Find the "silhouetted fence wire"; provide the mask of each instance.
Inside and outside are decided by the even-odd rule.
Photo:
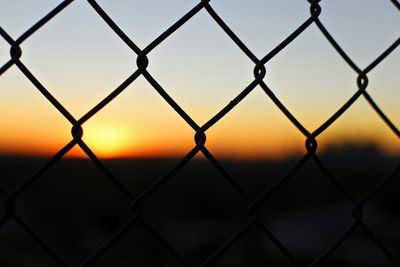
[[[80,118],[75,118],[42,84],[20,59],[22,54],[20,45],[29,38],[44,25],[68,7],[72,0],[67,0],[60,4],[15,40],[7,33],[6,29],[0,28],[0,34],[9,45],[11,58],[0,69],[1,75],[12,66],[16,66],[40,92],[71,124],[72,139],[51,158],[46,164],[14,190],[9,192],[0,187],[0,193],[3,197],[3,207],[5,211],[0,219],[0,230],[10,219],[16,223],[61,266],[72,266],[39,232],[35,230],[19,211],[15,204],[16,199],[20,196],[55,165],[75,146],[79,146],[104,175],[125,195],[131,200],[131,215],[127,222],[103,245],[78,266],[89,266],[96,261],[122,238],[133,225],[140,224],[165,247],[174,258],[184,266],[194,266],[184,253],[175,247],[173,243],[160,233],[142,213],[143,203],[155,192],[171,179],[190,161],[200,152],[248,204],[248,217],[236,231],[213,253],[204,259],[198,266],[207,266],[216,261],[247,233],[254,228],[259,229],[276,247],[294,266],[303,266],[296,256],[296,251],[290,251],[260,219],[260,205],[281,188],[309,161],[313,161],[331,184],[352,206],[353,221],[348,227],[322,254],[317,256],[309,266],[319,266],[326,260],[357,230],[361,230],[393,266],[399,266],[399,258],[380,240],[363,220],[364,206],[392,181],[399,172],[400,164],[360,198],[353,197],[317,155],[318,136],[326,130],[361,97],[365,98],[372,108],[399,139],[400,132],[368,93],[368,73],[377,66],[400,45],[400,37],[365,68],[360,68],[343,49],[320,20],[321,8],[318,1],[309,1],[311,15],[277,46],[261,58],[257,57],[229,27],[210,4],[210,0],[201,1],[159,36],[142,49],[138,47],[132,39],[126,35],[96,1],[88,0],[91,6],[120,39],[137,55],[137,69],[110,94]],[[171,169],[138,195],[134,196],[128,189],[103,163],[82,139],[84,124],[112,101],[131,84],[135,82],[141,75],[194,131],[194,147]],[[173,99],[147,68],[150,63],[147,56],[179,28],[193,18],[200,10],[205,10],[226,34],[254,64],[254,80],[221,110],[202,125],[197,124]],[[206,132],[216,124],[251,92],[258,86],[261,87],[267,95],[298,130],[304,135],[306,153],[296,164],[255,199],[251,197],[248,193],[222,165],[206,147]],[[357,83],[356,91],[332,116],[313,131],[309,131],[286,107],[274,93],[264,80],[266,73],[265,65],[313,24],[317,26],[321,33],[354,72]],[[393,8],[400,10],[400,2],[392,0]]]

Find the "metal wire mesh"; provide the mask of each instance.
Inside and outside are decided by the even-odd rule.
[[[203,260],[199,266],[209,266],[217,260],[247,233],[254,228],[259,229],[294,266],[303,266],[297,258],[295,251],[290,251],[260,219],[260,205],[281,188],[309,161],[313,161],[324,174],[326,178],[352,205],[353,222],[322,254],[317,256],[309,266],[320,266],[357,230],[361,230],[384,255],[393,266],[399,266],[399,258],[380,240],[363,220],[364,206],[381,192],[395,177],[399,173],[400,165],[381,178],[377,184],[360,198],[353,197],[326,166],[317,153],[318,136],[326,130],[361,97],[364,97],[373,109],[393,132],[399,138],[400,132],[368,93],[368,73],[377,66],[400,45],[400,37],[365,68],[360,68],[343,49],[320,20],[321,7],[318,0],[309,1],[311,15],[277,46],[259,59],[230,28],[213,8],[207,0],[201,1],[165,31],[142,49],[131,40],[95,0],[87,0],[92,7],[114,32],[137,56],[137,69],[110,94],[80,118],[75,118],[42,84],[20,59],[22,54],[20,45],[29,38],[44,25],[68,7],[74,1],[65,0],[15,40],[1,27],[0,34],[9,45],[11,58],[0,69],[1,75],[14,65],[21,71],[49,102],[56,109],[71,123],[72,140],[62,148],[38,171],[11,192],[7,192],[0,187],[0,193],[4,198],[4,214],[0,219],[0,230],[10,219],[16,223],[61,266],[72,266],[67,260],[35,230],[19,211],[15,204],[16,199],[20,196],[55,165],[75,146],[79,146],[108,179],[125,195],[131,200],[131,216],[126,222],[114,235],[79,266],[89,266],[96,261],[122,238],[133,225],[140,224],[165,247],[174,258],[184,266],[193,266],[190,260],[153,226],[152,222],[143,216],[142,205],[148,198],[170,180],[200,152],[248,204],[248,217],[236,231],[213,253]],[[83,125],[114,99],[130,85],[136,81],[140,76],[144,77],[154,89],[194,131],[195,146],[171,169],[158,179],[139,195],[135,196],[128,189],[103,163],[82,139]],[[197,124],[174,100],[147,69],[150,63],[147,56],[177,30],[194,17],[200,10],[206,10],[209,15],[229,37],[254,64],[254,80],[221,110],[202,125]],[[305,155],[284,175],[277,180],[254,200],[206,147],[206,133],[245,98],[257,86],[261,87],[266,94],[293,125],[304,135],[306,151]],[[313,131],[309,131],[285,106],[264,81],[266,70],[265,65],[313,24],[317,26],[321,33],[329,42],[339,55],[356,74],[357,88],[355,92],[332,116]],[[400,2],[392,0],[393,7],[400,11]]]

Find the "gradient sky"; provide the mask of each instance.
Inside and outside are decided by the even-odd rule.
[[[136,70],[136,56],[105,23],[86,1],[76,0],[21,45],[23,52],[21,60],[52,94],[78,119],[94,106]],[[200,125],[204,123],[220,110],[253,80],[253,64],[217,25],[206,11],[204,9],[149,54],[148,70],[181,107]],[[193,131],[143,78],[138,78],[119,96],[84,125],[84,141],[101,157],[123,157],[182,156],[194,146]],[[343,61],[316,27],[312,26],[268,63],[265,81],[287,107],[309,131],[313,131],[342,105],[356,90],[356,73]],[[69,122],[49,103],[14,65],[0,77],[0,154],[53,155],[71,139]],[[304,138],[258,86],[243,102],[207,132],[207,147],[218,156],[233,158],[279,158],[295,153],[304,153]],[[321,21],[360,68],[364,68],[400,36],[400,13],[389,0],[322,0]],[[306,0],[264,1],[214,0],[211,5],[231,28],[258,57],[263,57],[304,21],[309,17],[309,5]],[[186,0],[150,1],[116,0],[98,0],[101,6],[139,47],[143,48],[199,2]],[[348,142],[376,144],[388,153],[400,154],[400,141],[361,97],[343,116],[318,138],[320,148]],[[400,48],[369,73],[368,91],[396,126],[400,127],[400,70]],[[0,25],[15,39],[58,4],[56,0],[0,0]],[[0,65],[9,60],[9,44],[0,39]],[[71,155],[78,155],[80,151],[74,150]]]

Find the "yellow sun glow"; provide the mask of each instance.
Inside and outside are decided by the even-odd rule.
[[[98,126],[89,127],[84,133],[83,139],[87,144],[98,156],[108,158],[114,157],[118,157],[126,153],[129,145],[132,145],[130,141],[132,133],[121,128],[117,126],[111,125],[104,125]]]

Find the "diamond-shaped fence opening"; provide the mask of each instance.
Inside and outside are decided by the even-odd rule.
[[[214,27],[215,23],[206,12],[202,11],[180,28],[172,35],[150,53],[148,57],[155,65],[149,65],[148,70],[183,109],[198,123],[203,123],[216,113],[238,94],[254,79],[253,74],[247,70],[252,67],[252,63],[221,29]]]
[[[309,161],[297,172],[291,176],[278,188],[270,194],[260,206],[260,218],[290,250],[294,252],[302,262],[310,261],[327,248],[335,239],[339,235],[344,232],[352,221],[352,217],[349,211],[352,205],[350,201],[346,199],[324,173],[320,171],[314,163]]]
[[[21,45],[24,52],[21,59],[29,69],[53,95],[58,99],[62,99],[63,104],[73,115],[81,116],[105,97],[117,86],[129,76],[136,68],[130,63],[135,61],[135,54],[119,39],[113,39],[113,33],[98,17],[96,13],[90,9],[90,4],[76,0],[61,13],[40,29]],[[58,72],[52,72],[56,67]]]
[[[118,190],[92,162],[68,158],[63,158],[24,192],[15,202],[21,215],[31,225],[60,252],[73,262],[79,263],[113,235],[124,223],[129,216],[129,205],[130,199],[123,195]]]
[[[166,236],[178,247],[197,261],[201,260],[209,255],[229,238],[243,222],[247,220],[247,215],[246,208],[248,203],[224,178],[209,162],[202,160],[190,162],[178,173],[161,188],[150,196],[143,204],[143,213],[158,229],[162,229]],[[208,233],[214,233],[212,238],[209,238]],[[172,191],[175,196],[170,196]],[[194,245],[192,240],[197,240]]]
[[[245,23],[253,25],[251,33],[241,40],[243,29],[238,22],[230,29],[230,19],[244,15],[246,10],[222,12],[219,4],[209,0],[186,2],[178,11],[170,2],[155,6],[148,3],[135,10],[135,4],[123,5],[111,2],[90,0],[83,2],[64,0],[20,34],[11,20],[23,16],[23,25],[31,19],[25,6],[16,1],[9,5],[10,11],[0,29],[3,46],[11,51],[1,63],[0,76],[15,72],[30,82],[32,88],[53,111],[66,121],[63,137],[68,136],[50,158],[36,159],[24,158],[23,164],[5,154],[0,157],[0,200],[3,204],[0,214],[0,265],[7,266],[44,266],[263,266],[268,264],[279,266],[400,266],[399,245],[396,191],[400,168],[398,155],[383,155],[375,149],[358,150],[347,146],[337,155],[319,150],[319,143],[326,149],[324,135],[341,122],[344,116],[362,100],[380,122],[379,126],[391,131],[393,146],[397,146],[400,135],[395,109],[391,106],[385,114],[384,102],[373,97],[387,85],[373,84],[374,93],[369,94],[371,74],[399,47],[400,39],[393,32],[375,29],[397,20],[400,3],[396,0],[387,0],[381,10],[375,10],[374,16],[390,9],[385,21],[360,25],[354,35],[361,38],[376,36],[381,42],[369,49],[367,43],[349,45],[345,41],[349,32],[336,39],[337,30],[343,29],[343,22],[353,17],[347,13],[354,3],[349,3],[346,10],[334,10],[336,4],[318,0],[303,1],[304,9],[309,11],[293,20],[289,18],[292,10],[281,4],[274,7],[283,12],[281,19],[291,27],[281,40],[266,50],[267,45],[251,43],[279,29],[276,20],[256,19],[271,3],[262,2]],[[119,101],[128,90],[142,90],[145,85],[182,124],[191,143],[179,152],[179,158],[167,161],[153,159],[105,160],[90,137],[91,122],[113,118],[105,109]],[[242,103],[254,96],[265,99],[300,136],[305,144],[305,152],[285,162],[277,163],[226,161],[220,153],[214,151],[218,138],[213,137],[213,130],[224,126],[224,117],[253,107],[238,108]],[[314,68],[299,71],[312,71],[315,79],[308,84],[328,90],[327,97],[340,99],[338,107],[321,120],[321,103],[308,104],[311,99],[304,99],[305,105],[318,120],[312,128],[296,108],[275,91],[280,78],[290,83],[296,83],[289,74],[274,76],[274,65],[285,57],[285,51],[293,53],[290,58],[301,56],[301,50],[294,44],[310,34],[324,42],[330,56],[340,60],[346,73],[353,71],[348,87],[353,86],[351,92],[343,98],[343,88],[332,90],[330,70],[314,66],[320,55],[301,59]],[[57,73],[41,74],[44,51],[27,48],[26,43],[49,38],[44,48],[52,50],[51,41],[63,46],[65,42],[51,38],[74,36],[64,30],[78,29],[80,21],[72,18],[74,12],[90,15],[90,21],[85,27],[93,30],[84,37],[99,37],[86,51],[95,57],[89,65],[72,64],[72,74],[101,74],[95,65],[112,60],[115,64],[101,77],[93,78],[65,92],[74,96],[74,104],[91,103],[82,107],[77,118],[66,98],[62,99],[53,87],[76,78],[53,57],[51,66],[44,67]],[[130,117],[132,103],[124,103],[124,115],[133,120],[118,121],[134,125],[149,117],[148,136],[141,136],[153,151],[159,149],[151,141],[164,136],[164,143],[172,150],[179,145],[178,127],[164,122],[166,111],[151,104],[137,104],[142,111]],[[232,65],[230,70],[198,67],[191,60],[218,62],[218,57],[224,54],[236,57],[236,53],[241,53],[235,64],[245,59],[246,64]],[[174,72],[170,81],[164,77],[175,56],[163,56],[174,43],[186,57],[180,61],[180,72]],[[7,113],[7,102],[2,101],[3,132],[9,132],[7,120],[24,123],[22,119]],[[208,95],[201,87],[222,86],[216,77],[229,80],[226,92]],[[113,52],[116,48],[120,61],[128,62],[121,54],[129,54],[133,61],[122,75]],[[276,149],[273,138],[257,134],[262,150]],[[125,16],[133,12],[148,13],[131,28]],[[71,47],[64,47],[72,56],[82,44],[78,39],[68,41]],[[232,75],[248,70],[249,80],[240,85]],[[191,106],[177,99],[182,95],[191,95],[190,90],[196,90]],[[186,73],[199,76],[197,85],[184,84]],[[343,19],[337,26],[325,22],[343,12]],[[115,38],[113,47],[104,47],[96,41]],[[306,92],[312,94],[312,102],[319,102],[319,92],[314,88]],[[221,34],[206,45],[204,40],[212,31]],[[93,86],[101,86],[93,97],[87,89],[94,78]],[[305,91],[285,92],[301,101]],[[86,160],[65,158],[79,150]],[[45,8],[46,4],[37,7],[32,15],[36,17]],[[185,60],[194,66],[194,74],[185,68]],[[68,17],[73,21],[59,24],[51,23]],[[359,55],[367,52],[368,61],[358,61]],[[41,137],[49,139],[54,132],[48,129]],[[341,160],[347,164],[343,171],[335,165]],[[38,33],[51,24],[50,34]],[[9,83],[5,83],[1,90],[12,92]],[[273,117],[267,114],[258,118],[267,122]],[[159,25],[151,18],[159,16],[164,24]],[[202,37],[198,40],[186,40],[187,48],[180,39]],[[355,9],[364,10],[369,5],[360,3]],[[234,152],[238,144],[226,142]],[[222,51],[225,43],[229,43],[230,52]],[[2,144],[6,144],[8,137],[0,134]],[[390,62],[390,72],[399,64]],[[362,21],[356,18],[350,29]],[[274,130],[270,125],[260,130]],[[22,170],[12,171],[13,164]],[[282,135],[282,139],[291,139],[289,135]],[[380,39],[386,32],[390,37]],[[197,112],[203,113],[199,122]],[[281,146],[295,142],[288,140]],[[54,56],[58,51],[47,51]],[[147,22],[152,30],[146,31]],[[326,16],[320,14],[331,9]],[[212,107],[206,104],[219,102]],[[206,24],[196,25],[206,19]],[[219,50],[207,52],[218,46]],[[369,120],[366,115],[359,120]],[[48,121],[50,129],[54,122]]]

